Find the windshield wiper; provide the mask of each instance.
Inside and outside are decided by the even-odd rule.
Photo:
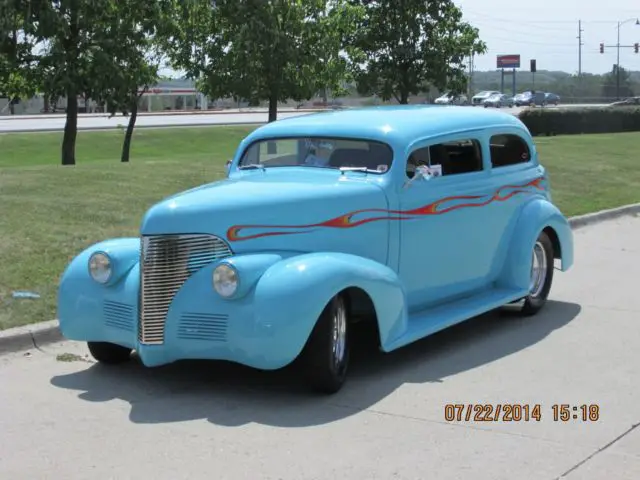
[[[249,164],[241,166],[238,168],[242,170],[248,169],[246,170],[253,169],[258,169],[265,170],[265,169],[264,165],[260,164]]]
[[[352,171],[371,172],[378,172],[375,170],[373,170],[366,167],[340,167],[339,170],[344,173],[344,172],[348,171]]]

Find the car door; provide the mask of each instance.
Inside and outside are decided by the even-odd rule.
[[[406,289],[409,311],[415,311],[450,300],[457,296],[470,294],[485,287],[491,268],[491,260],[499,237],[491,233],[491,207],[487,208],[493,192],[488,184],[487,160],[483,159],[482,132],[468,133],[417,144],[407,157],[407,176],[411,175],[409,165],[427,165],[436,172],[441,167],[442,175],[427,179],[408,178],[408,182],[398,195],[403,218],[400,222],[400,255],[398,267],[400,277]]]

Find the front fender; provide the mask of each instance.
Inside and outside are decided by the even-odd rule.
[[[532,250],[539,235],[545,229],[551,229],[555,235],[560,252],[561,264],[561,271],[567,271],[573,264],[574,251],[572,230],[567,220],[557,207],[546,199],[538,197],[533,199],[524,206],[517,221],[510,243],[506,262],[499,281],[500,285],[508,288],[529,289]]]
[[[264,326],[268,325],[273,331],[286,332],[285,336],[297,351],[296,355],[300,353],[321,313],[331,298],[344,289],[355,286],[366,292],[372,300],[377,316],[381,343],[384,344],[400,330],[406,326],[405,294],[397,274],[387,266],[366,258],[340,253],[325,252],[305,254],[282,260],[267,269],[256,284],[254,294],[255,310],[258,322]]]
[[[139,261],[140,243],[139,238],[119,238],[97,243],[89,247],[73,258],[61,276],[57,297],[57,314],[62,333],[67,339],[88,341],[93,340],[111,341],[131,346],[131,333],[135,327],[135,313],[137,309],[138,276],[136,267]],[[103,285],[94,281],[89,274],[88,263],[90,256],[97,251],[107,253],[113,262],[113,275],[108,284]],[[108,317],[105,324],[97,320],[105,315]],[[120,329],[110,329],[106,327],[115,325]]]
[[[140,238],[118,238],[104,241],[94,244],[87,248],[75,257],[66,268],[62,276],[61,281],[62,282],[71,277],[82,277],[83,273],[88,279],[92,281],[88,273],[88,265],[89,259],[93,253],[99,252],[106,253],[112,261],[113,274],[106,286],[112,286],[119,282],[131,269],[139,261],[140,251]]]

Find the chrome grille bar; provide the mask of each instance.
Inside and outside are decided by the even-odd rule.
[[[164,336],[166,316],[175,295],[187,279],[198,270],[212,262],[233,255],[232,251],[224,240],[212,235],[191,234],[187,235],[167,235],[145,236],[141,237],[140,282],[140,291],[138,337],[141,344],[158,345],[164,343]]]

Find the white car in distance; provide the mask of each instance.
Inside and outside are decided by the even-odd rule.
[[[436,99],[434,103],[440,105],[468,105],[468,99],[466,95],[462,94],[457,95],[447,92],[440,97]]]
[[[481,91],[474,96],[472,97],[471,104],[473,106],[483,106],[485,101],[486,100],[492,96],[501,94],[501,92],[497,91]]]

